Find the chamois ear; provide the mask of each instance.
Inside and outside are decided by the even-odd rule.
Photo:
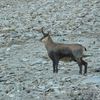
[[[51,31],[47,31],[49,32],[46,34],[51,35]]]

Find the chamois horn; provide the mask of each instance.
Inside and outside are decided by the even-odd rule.
[[[45,34],[43,29],[45,28],[43,27],[42,26],[41,31],[42,33],[45,37],[46,33]]]

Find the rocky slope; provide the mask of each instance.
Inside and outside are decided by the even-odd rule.
[[[100,72],[95,72],[95,68],[96,69],[100,68],[100,10],[100,0],[1,0],[0,3],[0,100],[100,100]],[[47,58],[46,50],[43,44],[39,40],[43,35],[39,32],[38,32],[33,29],[38,29],[42,27],[45,27],[45,31],[51,31],[51,35],[53,39],[57,42],[68,43],[79,43],[83,45],[87,48],[86,54],[91,56],[84,58],[88,63],[88,72],[87,76],[79,75],[78,72],[78,65],[74,62],[59,62],[59,72],[56,76],[52,72],[52,63],[48,57]]]

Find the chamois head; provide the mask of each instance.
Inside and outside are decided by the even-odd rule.
[[[44,33],[43,28],[41,28],[41,33],[42,31],[43,37],[39,40],[45,43],[47,42],[50,37],[50,30],[48,33]]]

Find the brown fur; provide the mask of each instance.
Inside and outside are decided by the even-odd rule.
[[[60,60],[74,61],[77,62],[78,66],[79,64],[79,70],[80,68],[79,73],[82,74],[82,65],[86,66],[85,67],[84,74],[88,73],[87,72],[87,61],[86,63],[83,59],[83,51],[87,49],[83,46],[79,44],[65,44],[53,42],[53,41],[49,34],[45,34],[44,32],[43,36],[44,35],[41,39],[42,42],[44,42],[46,48],[49,56],[51,59],[53,63],[53,70],[54,74],[56,72],[57,74],[58,70],[58,64]],[[42,32],[43,34],[43,31]]]

